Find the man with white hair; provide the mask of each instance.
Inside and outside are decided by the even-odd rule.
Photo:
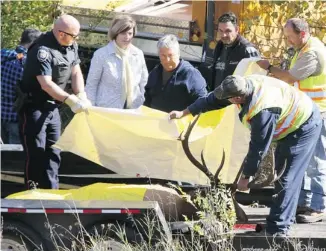
[[[75,41],[78,37],[80,29],[80,25],[77,19],[69,15],[63,15],[57,19],[52,30],[44,34],[31,45],[28,52],[22,81],[20,84],[21,91],[27,95],[26,101],[20,111],[22,119],[21,124],[23,139],[23,145],[26,156],[25,177],[25,183],[28,189],[30,188],[30,182],[32,182],[39,188],[48,188],[59,189],[58,173],[61,159],[59,150],[51,147],[59,138],[61,131],[61,122],[58,107],[63,102],[70,106],[71,110],[76,113],[84,111],[90,106],[89,102],[84,91],[84,79],[80,68],[77,45]],[[69,94],[64,90],[70,78],[72,83],[72,87],[74,94]]]
[[[182,110],[192,103],[200,97],[206,96],[207,92],[206,87],[206,83],[200,72],[196,69],[187,61],[180,59],[180,53],[179,44],[176,35],[165,35],[158,41],[157,45],[160,61],[161,63],[152,70],[149,75],[147,84],[145,88],[145,101],[144,105],[159,110],[167,112],[174,110]]]

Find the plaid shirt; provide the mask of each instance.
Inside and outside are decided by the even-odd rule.
[[[2,49],[1,52],[1,120],[12,122],[16,122],[18,121],[17,117],[17,113],[13,109],[13,105],[15,101],[16,92],[15,88],[18,81],[22,79],[23,73],[23,69],[26,58],[27,49],[22,46],[18,46],[15,50]]]

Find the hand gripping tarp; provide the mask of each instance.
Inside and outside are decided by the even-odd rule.
[[[180,120],[168,121],[167,113],[142,106],[138,109],[127,110],[95,107],[91,107],[87,113],[76,114],[54,147],[74,153],[109,169],[119,174],[134,177],[148,177],[189,182],[199,184],[208,184],[208,178],[191,164],[185,155],[179,137],[180,133],[187,127],[192,118],[188,116]],[[234,106],[230,106],[224,109],[203,114],[193,131],[190,138],[190,147],[195,156],[200,160],[200,153],[204,149],[204,156],[208,167],[214,173],[221,160],[224,148],[226,155],[226,160],[221,175],[222,182],[232,182],[248,150],[249,131],[242,126],[238,119],[238,109]],[[254,73],[264,74],[253,61],[247,59],[240,63],[235,73],[239,72],[242,76]]]

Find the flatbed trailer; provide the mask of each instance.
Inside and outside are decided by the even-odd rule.
[[[125,249],[126,242],[133,244],[150,243],[153,247],[163,239],[165,243],[169,243],[175,238],[182,236],[188,241],[193,239],[190,222],[167,222],[157,202],[107,201],[30,200],[2,199],[1,204],[2,228],[2,239],[1,250],[27,251],[36,250],[50,251],[55,250],[81,250],[81,246],[90,245],[89,250],[98,250],[91,248],[90,235],[98,245],[112,251]],[[235,250],[245,251],[266,250],[280,251],[289,250],[314,250],[323,251],[326,247],[326,221],[312,224],[294,224],[288,237],[279,237],[267,236],[262,233],[257,233],[257,226],[264,226],[265,219],[270,208],[256,208],[246,207],[245,210],[250,220],[243,224],[237,223],[232,231],[221,235],[220,244],[211,245],[203,236],[201,240],[204,244],[205,250],[227,250],[226,247]],[[149,224],[154,224],[154,227],[149,239]],[[116,232],[120,234],[124,232],[125,244]],[[223,241],[227,243],[220,246]]]

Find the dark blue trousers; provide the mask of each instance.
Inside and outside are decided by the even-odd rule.
[[[37,188],[52,189],[58,189],[59,187],[58,172],[61,160],[60,154],[60,150],[51,147],[59,139],[61,132],[61,121],[57,104],[46,102],[42,104],[28,104],[22,109],[21,116],[21,126],[24,150],[26,155],[25,174],[25,184],[28,189],[32,188],[33,184],[35,184]]]
[[[283,167],[286,160],[286,168],[284,173],[280,180],[275,183],[275,194],[273,200],[273,204],[270,210],[270,214],[267,218],[267,231],[272,234],[278,233],[282,234],[286,234],[294,220],[302,183],[304,175],[315,149],[316,144],[320,134],[322,123],[320,113],[315,105],[313,113],[309,119],[298,129],[281,140],[277,142],[277,147],[275,153],[275,169],[278,170]]]

